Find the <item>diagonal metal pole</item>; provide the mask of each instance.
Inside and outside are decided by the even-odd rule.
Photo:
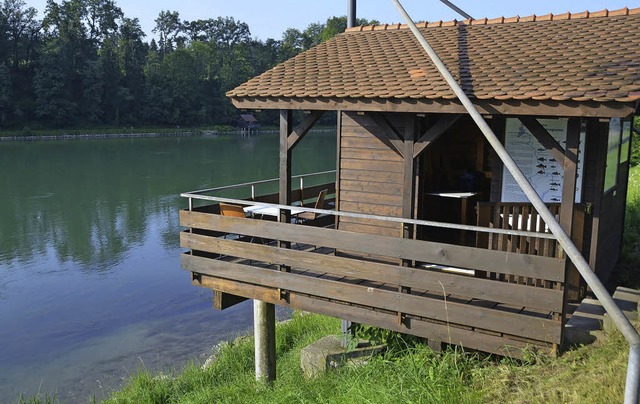
[[[457,13],[470,20],[474,20],[474,18],[467,13],[451,2],[447,0],[439,0],[450,8],[457,12]]]
[[[451,74],[398,0],[391,0],[405,21],[440,73],[447,82],[502,161],[550,229],[569,257],[630,345],[625,392],[625,403],[638,403],[640,379],[640,335],[622,312],[572,241],[570,237],[563,229],[508,153],[505,148]]]

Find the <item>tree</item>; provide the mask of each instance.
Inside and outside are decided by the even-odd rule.
[[[25,119],[31,116],[35,97],[33,87],[33,78],[35,74],[35,63],[40,42],[40,23],[36,18],[36,9],[26,6],[23,0],[6,0],[0,3],[0,64],[4,64],[6,70],[2,73],[5,78],[0,86],[11,102],[4,106],[4,118],[1,123],[3,126],[23,124]]]
[[[165,11],[163,10],[155,20],[156,26],[152,31],[159,34],[159,51],[161,59],[174,50],[178,38],[182,31],[182,26],[178,12]]]
[[[304,50],[304,37],[301,31],[297,29],[293,28],[287,28],[283,34],[281,42],[280,51],[279,62],[284,61],[296,55]]]
[[[141,108],[143,100],[145,83],[144,67],[147,58],[148,48],[142,40],[145,35],[141,28],[137,18],[133,19],[125,18],[120,29],[118,49],[118,57],[120,69],[122,73],[122,105],[120,117],[124,122],[132,124],[137,122],[141,117]]]
[[[9,93],[11,85],[11,79],[8,68],[4,62],[0,62],[0,127],[4,126],[8,123],[9,119],[10,111],[10,102]]]
[[[249,42],[251,38],[249,27],[245,22],[237,21],[232,17],[218,17],[217,19],[209,21],[208,26],[207,39],[223,49],[229,50],[236,45]]]
[[[59,127],[70,123],[73,119],[73,112],[76,106],[72,100],[68,89],[65,84],[66,80],[66,75],[59,59],[59,54],[54,51],[44,51],[41,56],[40,62],[40,66],[34,78],[34,87],[37,98],[36,103],[35,115],[44,123]]]

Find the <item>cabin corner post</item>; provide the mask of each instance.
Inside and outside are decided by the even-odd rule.
[[[561,208],[559,218],[559,223],[566,233],[572,235],[575,208],[577,176],[578,172],[578,157],[581,127],[582,123],[580,118],[570,118],[568,122],[564,161],[563,164],[563,179]],[[577,300],[579,296],[580,275],[572,264],[568,259],[565,274],[565,284],[564,288],[565,302],[569,300]]]
[[[293,130],[293,117],[292,110],[280,110],[280,132],[279,137],[280,141],[279,154],[279,204],[284,205],[291,205],[291,185],[292,163],[292,156],[293,144],[290,148],[289,142],[289,138]],[[291,211],[280,209],[279,221],[282,223],[289,223],[291,219]],[[278,239],[277,244],[278,248],[291,248],[291,242]],[[284,265],[280,265],[279,270],[285,272],[289,272],[291,267]],[[287,299],[287,292],[284,290],[280,290],[280,297]]]
[[[402,217],[411,219],[414,211],[415,170],[414,144],[418,127],[418,117],[414,114],[405,114],[404,119],[404,128],[403,151],[404,161],[403,176],[402,199]],[[414,230],[413,225],[406,223],[402,223],[401,238],[413,238]],[[398,323],[409,328],[408,320],[404,313],[398,312]],[[398,291],[401,293],[411,293],[411,287],[406,285],[399,285]],[[412,262],[402,258],[399,263],[404,267],[412,267]]]

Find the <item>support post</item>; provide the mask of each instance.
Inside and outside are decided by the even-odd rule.
[[[255,369],[256,379],[269,383],[275,380],[276,375],[275,328],[275,304],[254,300]],[[279,203],[285,205],[289,205],[291,192],[291,152],[288,146],[288,138],[291,132],[292,114],[291,110],[280,110],[280,149],[279,158],[280,162],[279,171]],[[289,223],[290,219],[290,210],[281,210],[279,220]],[[278,248],[290,248],[290,242],[278,240]],[[280,266],[280,270],[285,271],[290,269],[286,266]],[[283,296],[283,290],[280,295]]]
[[[414,197],[413,193],[415,186],[414,141],[416,137],[417,126],[417,117],[413,114],[406,114],[404,121],[404,133],[403,146],[404,166],[403,187],[402,196],[403,200],[402,209],[402,217],[411,219],[414,211]],[[413,238],[414,229],[412,224],[402,223],[402,238]],[[398,323],[409,327],[408,320],[404,313],[398,312]],[[411,293],[411,289],[409,286],[399,285],[399,293]],[[400,265],[406,267],[410,267],[412,262],[405,259],[400,259]]]
[[[572,235],[577,177],[578,154],[581,128],[581,123],[579,118],[571,118],[568,123],[563,170],[562,200],[559,221],[560,225],[567,234]],[[567,260],[567,267],[565,277],[565,300],[578,300],[580,276],[570,260]]]
[[[258,300],[254,300],[254,333],[255,355],[255,368],[256,380],[268,383],[274,381],[276,377],[276,360],[275,337],[275,305]]]

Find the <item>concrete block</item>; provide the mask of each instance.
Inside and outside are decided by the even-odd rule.
[[[383,351],[387,347],[383,345],[373,346],[364,342],[353,350],[347,351],[342,346],[340,337],[334,335],[326,336],[302,349],[301,352],[301,368],[306,378],[312,378],[329,370],[333,369],[346,365],[356,365],[365,364],[370,357]]]
[[[614,293],[613,298],[616,304],[622,311],[627,318],[633,323],[638,321],[638,307],[640,300],[640,291],[624,287],[618,287]],[[607,313],[604,316],[603,329],[608,333],[612,332],[617,328]]]
[[[609,333],[614,332],[617,328],[609,315],[605,313],[603,325],[604,332]],[[638,311],[623,311],[624,315],[629,319],[632,324],[638,321]]]
[[[564,342],[566,346],[578,345],[591,343],[603,336],[601,329],[605,311],[597,299],[590,299],[588,298],[583,300],[571,317],[565,327]]]

